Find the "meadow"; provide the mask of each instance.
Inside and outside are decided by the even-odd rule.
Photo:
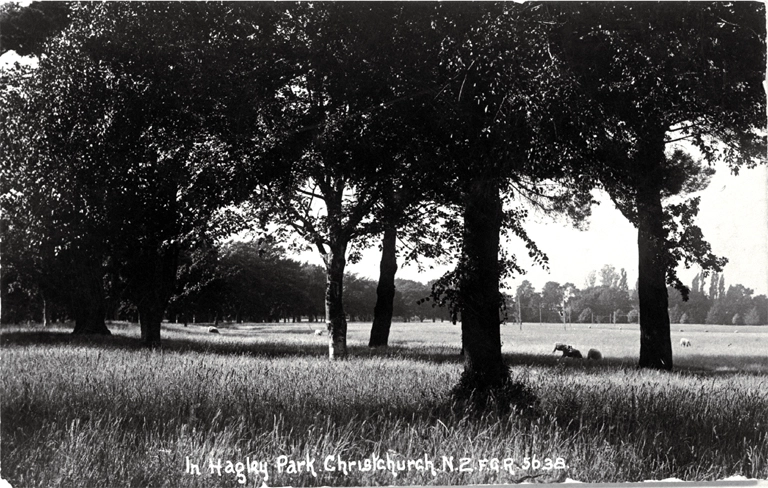
[[[637,370],[639,329],[633,324],[509,324],[502,326],[503,349],[514,379],[527,387],[537,399],[534,411],[467,413],[451,402],[450,390],[461,374],[459,327],[446,323],[394,323],[388,350],[368,350],[369,323],[351,323],[349,329],[350,359],[333,362],[327,360],[327,338],[312,333],[321,324],[224,324],[219,335],[209,334],[205,325],[163,324],[163,348],[149,351],[139,346],[137,325],[112,325],[113,336],[92,339],[71,336],[71,328],[3,327],[1,336],[2,372],[0,377],[2,477],[15,487],[92,486],[170,487],[431,485],[565,481],[616,482],[674,478],[689,481],[712,481],[732,476],[768,479],[768,327],[673,326],[674,373]],[[584,352],[593,346],[603,351],[603,361],[560,359],[551,351],[555,342],[568,342]],[[680,337],[691,339],[692,348],[679,347]]]

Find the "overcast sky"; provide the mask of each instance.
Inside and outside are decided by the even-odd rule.
[[[732,175],[726,167],[717,166],[717,171],[708,188],[700,193],[701,198],[700,211],[697,222],[716,254],[727,257],[729,262],[724,271],[726,286],[738,283],[755,290],[755,294],[768,294],[768,169],[764,166],[751,170],[742,170],[738,176]],[[516,239],[506,244],[519,258],[527,270],[526,276],[517,276],[511,284],[516,288],[523,279],[527,279],[539,290],[547,281],[570,282],[582,289],[587,275],[591,270],[598,270],[605,264],[613,265],[617,269],[626,268],[629,283],[632,288],[637,278],[637,234],[635,229],[613,205],[607,197],[602,196],[600,205],[594,207],[588,230],[582,232],[553,221],[545,216],[531,219],[526,226],[530,235],[549,257],[549,273],[530,263],[523,245]],[[375,249],[367,251],[362,262],[348,265],[348,271],[374,279],[378,278],[379,251]],[[441,267],[420,273],[414,265],[399,268],[397,277],[425,282],[440,276],[447,268]],[[678,274],[688,286],[699,269],[686,270],[681,267]],[[316,253],[303,254],[300,258],[318,264],[320,260]]]

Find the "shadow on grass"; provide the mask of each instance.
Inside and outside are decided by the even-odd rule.
[[[249,326],[245,328],[222,328],[222,335],[207,334],[207,325],[164,328],[161,350],[180,353],[191,352],[221,355],[246,355],[269,358],[301,356],[322,358],[328,355],[328,346],[325,338],[312,336],[317,342],[296,342],[259,336],[259,332],[286,334],[307,338],[312,330],[298,330],[293,326],[265,325]],[[143,351],[145,347],[139,338],[125,335],[125,331],[136,326],[120,324],[111,324],[112,335],[107,336],[75,335],[65,329],[44,329],[33,327],[13,327],[0,329],[0,347],[55,346],[64,345],[108,349]],[[452,363],[459,365],[465,360],[459,353],[458,348],[445,345],[410,345],[396,342],[385,348],[370,348],[360,345],[349,345],[348,351],[351,358],[390,358],[428,362],[437,364]],[[743,374],[763,375],[768,369],[768,358],[761,356],[741,356],[737,357],[692,355],[676,363],[675,372],[708,376]],[[636,368],[636,358],[625,357],[605,358],[600,361],[564,358],[558,355],[545,355],[520,352],[513,352],[502,355],[510,366],[544,367],[576,370],[589,374],[599,374],[608,370]]]

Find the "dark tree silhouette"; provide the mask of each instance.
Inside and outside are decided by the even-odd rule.
[[[699,208],[697,199],[664,207],[662,198],[685,190],[688,181],[697,184],[698,166],[671,152],[674,143],[685,141],[698,149],[704,161],[724,160],[733,169],[765,162],[765,94],[762,86],[765,68],[765,6],[759,3],[639,3],[562,4],[556,7],[568,12],[560,37],[569,67],[581,77],[581,87],[588,91],[598,111],[608,122],[600,152],[604,163],[597,177],[619,209],[638,228],[640,320],[641,324],[640,367],[671,369],[673,365],[667,310],[668,299],[665,283],[673,284],[685,294],[687,290],[674,273],[677,263],[698,264],[705,270],[720,270],[725,260],[714,256],[693,220]]]

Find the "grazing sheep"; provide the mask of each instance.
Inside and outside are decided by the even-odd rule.
[[[570,345],[568,345],[561,343],[556,343],[553,352],[560,351],[564,352],[562,357],[578,358],[581,359],[583,357],[579,350],[575,349]]]
[[[588,350],[587,359],[596,360],[602,360],[602,355],[601,353],[598,349],[592,348]]]
[[[323,331],[319,329],[315,329],[317,330],[314,330],[314,334],[318,336],[322,336],[323,335]]]
[[[217,327],[213,326],[209,326],[211,327],[208,327],[208,332],[211,333],[218,334],[220,333]]]
[[[680,345],[683,347],[691,347],[691,342],[690,340],[685,338],[681,338],[680,341]]]

